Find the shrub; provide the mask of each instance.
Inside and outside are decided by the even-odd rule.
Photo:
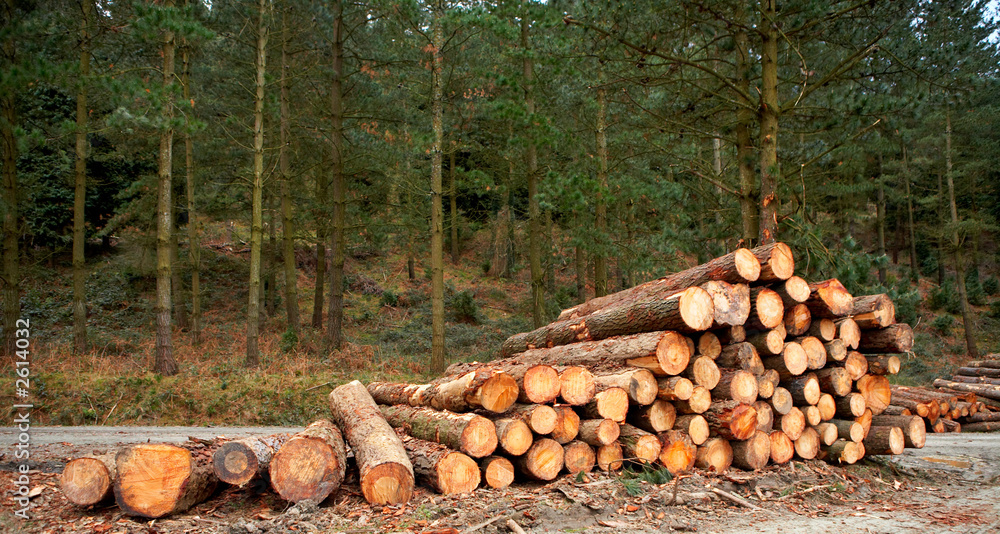
[[[960,313],[961,309],[961,304],[956,290],[956,286],[953,278],[947,278],[941,286],[931,292],[929,300],[929,304],[932,310],[943,310],[949,313]]]
[[[967,274],[965,280],[966,293],[968,300],[971,305],[982,305],[986,303],[986,294],[980,280],[979,271],[977,267],[973,267]]]
[[[991,303],[990,307],[989,316],[995,318],[1000,319],[1000,300]]]
[[[951,334],[951,330],[955,323],[954,317],[949,314],[942,314],[935,318],[931,325],[933,329],[946,336]]]
[[[388,306],[395,307],[399,305],[400,299],[399,295],[390,289],[385,289],[381,295],[380,304],[383,306]]]
[[[897,321],[912,325],[916,323],[918,316],[918,308],[921,298],[919,293],[916,289],[912,289],[904,284],[900,284],[891,288],[888,292],[889,297],[893,300],[895,307]]]
[[[477,324],[480,322],[478,305],[476,304],[475,299],[471,291],[466,290],[454,294],[448,301],[448,307],[454,321],[472,324]]]
[[[983,281],[982,286],[985,293],[990,296],[994,296],[1000,293],[1000,280],[995,276],[991,276]]]

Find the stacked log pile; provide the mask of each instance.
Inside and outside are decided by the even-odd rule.
[[[935,432],[957,432],[964,431],[983,432],[1000,431],[1000,355],[992,354],[985,360],[971,361],[960,367],[950,379],[938,378],[933,383],[934,388],[912,387],[893,387],[893,400],[890,408],[893,413],[920,416],[925,420],[927,427]]]
[[[501,360],[453,364],[442,377],[427,384],[350,382],[330,393],[331,421],[318,421],[299,434],[202,445],[198,449],[143,445],[124,448],[115,455],[74,460],[63,473],[63,492],[78,505],[89,505],[114,495],[123,511],[145,517],[158,517],[183,510],[209,494],[217,481],[240,485],[264,476],[283,499],[322,501],[344,481],[348,452],[353,453],[363,496],[372,504],[395,504],[409,501],[416,482],[442,493],[467,493],[482,485],[500,489],[519,479],[549,481],[564,473],[619,469],[626,461],[661,465],[675,475],[697,468],[720,473],[734,467],[751,470],[800,458],[850,464],[867,455],[899,454],[904,447],[923,447],[924,418],[907,416],[890,404],[893,391],[886,376],[899,371],[899,355],[913,347],[910,326],[895,323],[894,307],[887,295],[852,296],[837,279],[810,283],[794,275],[794,258],[788,246],[778,243],[751,250],[742,249],[684,271],[578,305],[544,327],[509,337],[500,347]],[[166,496],[168,503],[132,502]]]

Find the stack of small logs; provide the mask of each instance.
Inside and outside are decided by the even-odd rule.
[[[933,388],[893,386],[892,404],[888,409],[894,413],[918,415],[926,420],[927,427],[936,432],[983,432],[1000,431],[1000,355],[990,354],[987,360],[972,361],[959,368],[950,380],[941,378],[934,381]]]
[[[778,243],[752,249],[740,249],[702,265],[564,310],[556,321],[534,331],[514,335],[502,344],[498,361],[452,364],[445,376],[427,384],[371,383],[365,386],[356,381],[337,387],[329,396],[333,421],[317,421],[298,434],[176,446],[143,444],[126,447],[113,454],[72,460],[63,472],[62,490],[73,503],[87,506],[114,496],[123,512],[153,519],[181,511],[209,496],[218,481],[241,486],[265,478],[281,497],[290,501],[322,501],[343,483],[349,450],[356,462],[362,495],[372,504],[394,504],[409,501],[416,481],[443,494],[469,492],[482,485],[501,489],[518,479],[549,481],[564,473],[619,469],[625,462],[660,464],[676,475],[696,467],[721,474],[732,466],[750,470],[788,462],[794,457],[850,464],[867,455],[899,454],[906,447],[923,447],[924,418],[888,412],[892,392],[886,375],[899,372],[899,355],[913,347],[911,327],[896,323],[893,303],[886,295],[852,296],[837,279],[810,283],[794,275],[794,258],[788,246]]]

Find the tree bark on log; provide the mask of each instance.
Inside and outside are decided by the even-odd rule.
[[[680,430],[668,430],[657,435],[661,448],[658,458],[661,464],[663,464],[672,475],[676,475],[688,472],[694,467],[697,452],[697,448],[688,434]]]
[[[818,370],[814,373],[819,381],[820,390],[838,397],[843,397],[852,392],[853,382],[849,374],[844,368],[836,367],[829,367]]]
[[[380,411],[365,387],[358,380],[337,387],[329,396],[329,403],[335,420],[343,432],[355,456],[359,471],[359,481],[365,499],[372,504],[398,504],[408,502],[412,495],[414,476],[412,465],[400,440]]]
[[[1000,378],[1000,369],[977,367],[960,367],[956,372],[957,374],[967,376],[993,378]]]
[[[1000,422],[977,422],[973,423],[969,423],[962,426],[962,430],[966,432],[993,432],[1000,431]]]
[[[973,384],[996,385],[1000,385],[1000,378],[993,378],[980,376],[952,375],[952,381],[956,382]]]
[[[470,493],[478,487],[481,481],[481,469],[475,460],[465,454],[453,450],[441,444],[415,438],[397,430],[400,438],[411,460],[417,479],[433,490],[443,495]]]
[[[575,440],[564,445],[564,466],[567,472],[573,475],[583,472],[590,472],[596,464],[596,454],[594,448],[590,445],[582,441]]]
[[[781,386],[788,390],[791,395],[793,400],[799,405],[814,405],[818,402],[821,392],[819,382],[815,373],[808,373],[800,377],[796,377],[781,381]]]
[[[619,424],[609,419],[589,419],[580,421],[577,439],[595,447],[606,445],[616,441],[620,433]]]
[[[790,248],[784,243],[776,242],[755,248],[751,251],[760,263],[760,273],[756,281],[762,283],[780,282],[788,279],[794,274],[794,258]]]
[[[717,386],[720,378],[720,371],[716,361],[704,356],[699,356],[690,362],[687,368],[683,371],[683,375],[690,380],[696,385],[704,387],[711,390]]]
[[[868,367],[867,372],[871,374],[880,375],[893,375],[898,373],[901,368],[901,362],[899,356],[892,354],[867,354],[863,356],[867,359]]]
[[[731,401],[714,402],[710,408],[703,414],[711,431],[720,436],[732,440],[744,440],[749,438],[756,432],[757,420],[756,412],[751,405],[729,400]]]
[[[811,313],[805,304],[797,304],[793,306],[785,308],[783,323],[788,336],[796,337],[805,335],[808,332],[812,322],[811,317]]]
[[[604,390],[596,394],[592,400],[580,408],[580,413],[584,418],[593,419],[610,419],[616,422],[624,422],[629,410],[629,400],[628,395],[625,390],[617,387],[613,387]]]
[[[779,465],[789,462],[794,455],[794,443],[785,433],[779,430],[774,430],[768,434],[770,445],[770,458],[772,463]]]
[[[839,440],[828,446],[820,447],[823,454],[822,458],[831,463],[848,464],[854,464],[864,456],[863,451],[863,446],[859,447],[859,443],[845,440]]]
[[[853,305],[853,297],[836,278],[824,281],[809,284],[811,293],[805,303],[810,309],[813,318],[835,318],[849,315]]]
[[[312,423],[304,430],[292,436],[274,453],[269,465],[270,485],[282,499],[296,503],[307,499],[319,504],[340,487],[346,472],[346,450],[340,430],[331,421],[319,420]]]
[[[661,378],[657,379],[657,398],[661,400],[665,400],[669,401],[690,399],[694,389],[694,385],[690,379],[684,377],[674,376],[675,377]]]
[[[864,439],[865,431],[861,424],[852,419],[833,419],[828,421],[837,428],[839,438],[842,439],[854,442],[860,442]]]
[[[771,457],[771,442],[768,434],[756,430],[747,440],[731,442],[731,446],[733,451],[733,464],[742,469],[755,471],[764,468],[767,464]]]
[[[676,408],[672,403],[662,400],[658,400],[651,405],[637,409],[630,410],[628,416],[628,422],[637,427],[652,433],[657,433],[672,429],[674,427],[677,416]]]
[[[923,448],[926,442],[926,426],[923,418],[918,416],[898,416],[878,415],[872,417],[872,425],[876,427],[898,427],[903,431],[904,439],[904,444],[906,448]]]
[[[858,380],[869,372],[869,363],[866,356],[856,351],[849,351],[842,361],[833,361],[828,363],[831,366],[844,368],[852,380]]]
[[[611,374],[598,374],[594,376],[594,382],[598,391],[613,387],[620,388],[627,392],[630,402],[640,406],[651,404],[657,398],[658,390],[657,378],[647,369],[628,369],[622,372]]]
[[[780,355],[784,349],[786,333],[784,326],[770,330],[756,332],[747,337],[747,342],[753,346],[762,357]]]
[[[798,376],[803,374],[808,369],[808,357],[800,344],[796,342],[786,342],[781,356],[770,356],[761,359],[765,368],[777,370],[782,378]]]
[[[242,487],[255,478],[267,476],[270,463],[274,455],[288,440],[291,436],[287,434],[277,434],[269,436],[260,436],[226,442],[217,448],[213,455],[213,467],[215,475],[222,481],[229,484]]]
[[[863,441],[866,453],[869,455],[897,455],[903,452],[905,445],[905,438],[902,429],[898,427],[872,426]]]
[[[778,293],[786,307],[792,307],[798,304],[804,303],[808,300],[811,290],[808,283],[803,279],[797,276],[792,276],[783,282],[772,284],[771,289]]]
[[[854,297],[850,315],[851,315],[860,329],[866,330],[886,327],[895,323],[895,309],[893,301],[885,294],[877,294]]]
[[[113,489],[116,476],[115,453],[110,453],[89,457],[81,457],[70,460],[64,468],[60,478],[60,488],[62,492],[71,503],[77,506],[84,507],[95,505],[112,499],[114,495]]]
[[[985,360],[978,360],[967,362],[964,367],[981,368],[985,368],[1000,369],[1000,359],[987,359]],[[1000,356],[1000,355],[996,354],[989,354],[986,358]]]
[[[848,354],[846,344],[841,339],[835,339],[828,342],[823,342],[827,352],[828,362],[839,362],[844,360]]]
[[[491,362],[483,363],[476,362],[468,363],[463,362],[450,365],[445,371],[446,375],[464,377],[471,372],[481,372],[500,371],[505,373],[515,380],[518,390],[518,402],[530,404],[541,404],[553,402],[559,394],[558,372],[549,365],[534,363],[524,363],[500,360]],[[385,404],[397,404],[401,403],[410,404],[409,402],[381,402]]]
[[[535,441],[526,453],[516,459],[517,465],[522,473],[535,480],[548,481],[555,479],[564,466],[564,450],[562,445],[553,439],[543,438]]]
[[[751,307],[749,286],[745,284],[731,284],[721,281],[709,281],[699,286],[712,297],[713,305],[713,328],[719,328],[744,324],[748,319]]]
[[[729,469],[733,461],[733,451],[729,441],[718,437],[709,439],[702,445],[697,447],[695,466],[701,469],[719,474],[724,473]]]
[[[934,387],[948,388],[954,390],[974,393],[975,395],[994,400],[1000,400],[1000,386],[985,384],[971,384],[940,379],[936,379],[933,383]]]
[[[400,405],[386,406],[382,405],[380,409],[386,421],[394,428],[401,428],[408,434],[419,439],[437,442],[476,458],[481,458],[492,454],[498,446],[496,427],[492,421],[481,416],[469,413],[463,414],[435,410],[428,408]]]
[[[754,346],[749,343],[739,343],[725,346],[722,350],[721,354],[715,359],[716,366],[737,369],[742,369],[754,375],[758,375],[764,373],[764,366]]]
[[[674,429],[680,430],[686,432],[691,438],[692,442],[696,445],[701,445],[706,442],[710,436],[710,430],[707,422],[703,416],[698,414],[682,415],[677,417],[673,425]]]
[[[659,440],[655,435],[628,424],[623,424],[620,428],[619,442],[622,446],[623,457],[628,460],[637,461],[641,463],[652,463],[656,461],[659,455],[661,446]]]
[[[885,328],[862,331],[858,351],[872,353],[904,353],[913,349],[913,333],[911,327],[904,323],[898,323]]]
[[[510,460],[501,456],[490,456],[480,460],[480,466],[482,479],[489,488],[496,489],[503,489],[508,487],[513,481],[515,476],[514,467]]]
[[[155,519],[182,512],[208,498],[218,485],[211,466],[211,451],[204,448],[185,448],[173,445],[148,443],[126,446],[115,455],[116,476],[114,484],[115,499],[120,509],[128,515]]]
[[[416,407],[424,407],[455,412],[466,412],[477,408],[481,408],[497,413],[504,413],[518,398],[518,387],[516,381],[508,374],[488,368],[481,368],[457,377],[449,377],[433,383],[420,385],[395,383],[375,382],[369,383],[366,390],[378,404],[393,405],[401,404]]]
[[[828,422],[824,422],[814,427],[814,428],[819,436],[821,447],[831,445],[837,441],[838,437],[838,430],[836,426]]]

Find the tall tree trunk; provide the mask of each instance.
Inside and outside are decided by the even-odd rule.
[[[317,261],[315,277],[315,285],[313,299],[313,311],[311,321],[312,326],[317,329],[322,329],[325,292],[326,270],[326,260],[327,252],[326,248],[327,226],[328,222],[327,213],[328,192],[329,178],[322,170],[317,173],[316,194],[318,206],[316,220],[316,255]]]
[[[917,281],[919,277],[919,267],[917,259],[914,219],[913,201],[910,189],[910,177],[908,167],[908,156],[905,144],[902,148],[902,170],[905,193],[907,200],[908,234],[911,276],[912,281]]]
[[[268,8],[268,0],[259,0],[258,7],[257,34],[255,62],[255,86],[253,148],[253,176],[251,206],[252,208],[249,295],[247,322],[247,349],[245,363],[246,367],[253,368],[259,366],[259,345],[261,281],[261,268],[263,211],[262,200],[263,193],[264,123],[263,110],[265,94],[268,29],[266,19]]]
[[[267,199],[269,217],[268,228],[268,240],[265,284],[265,297],[266,313],[267,317],[275,317],[278,297],[278,292],[276,280],[278,265],[280,261],[280,249],[278,244],[276,235],[278,218],[280,217],[277,207],[278,200],[274,197],[273,188]]]
[[[73,245],[72,254],[73,276],[73,346],[75,355],[87,352],[87,321],[86,298],[85,217],[88,113],[88,88],[90,69],[90,51],[91,45],[90,22],[93,5],[91,0],[81,0],[82,14],[80,36],[80,62],[79,85],[77,94],[75,148],[76,152],[74,190]]]
[[[538,173],[537,150],[534,137],[535,106],[534,97],[534,81],[532,51],[529,35],[530,25],[528,10],[524,9],[521,20],[520,42],[523,55],[522,65],[523,75],[524,104],[528,122],[527,128],[526,167],[529,202],[529,260],[532,296],[532,315],[534,327],[537,328],[546,323],[544,295],[544,274],[542,264],[542,220],[538,194]]]
[[[175,52],[174,32],[166,29],[163,34],[162,52],[163,62],[163,84],[168,99],[163,104],[162,120],[159,148],[158,181],[157,232],[157,262],[156,277],[157,281],[156,336],[154,371],[165,376],[175,375],[178,371],[178,366],[172,352],[171,307],[171,238],[173,231],[172,188],[172,153],[173,131],[170,125],[173,118],[173,101],[166,89],[173,83]],[[175,5],[173,0],[166,0],[164,6],[169,9]]]
[[[457,145],[450,153],[449,163],[450,185],[449,201],[450,203],[450,236],[451,242],[450,250],[452,263],[457,265],[459,261],[459,236],[457,200],[456,163],[456,157]]]
[[[183,296],[182,280],[180,271],[179,250],[179,236],[176,230],[178,226],[176,218],[178,214],[174,213],[175,220],[173,225],[174,231],[171,232],[170,246],[171,264],[171,284],[174,321],[177,327],[182,330],[188,329],[188,320],[187,311]]]
[[[978,352],[976,344],[974,317],[967,296],[965,284],[965,268],[962,255],[962,251],[953,174],[952,149],[952,129],[950,108],[946,108],[946,129],[945,133],[946,147],[945,152],[946,164],[945,173],[947,182],[952,230],[951,238],[957,279],[958,290],[960,298],[968,357],[972,359],[978,359]]]
[[[604,296],[608,294],[607,252],[602,245],[606,240],[607,232],[607,208],[604,196],[604,192],[608,189],[608,155],[606,131],[607,125],[607,102],[605,85],[606,81],[603,62],[601,61],[598,72],[596,130],[596,146],[598,165],[597,175],[598,181],[598,188],[595,199],[595,231],[597,235],[598,248],[592,253],[595,269],[594,281],[595,289],[595,298]]]
[[[779,118],[780,112],[778,97],[778,76],[777,72],[779,31],[777,25],[777,0],[761,0],[761,17],[759,29],[762,41],[761,60],[761,99],[759,111],[760,129],[759,139],[760,159],[760,244],[767,244],[777,241],[777,216],[778,200],[776,196],[779,175],[777,152]]]
[[[16,353],[15,338],[16,323],[20,316],[20,287],[18,226],[19,222],[17,168],[18,150],[15,132],[17,117],[14,94],[4,90],[0,95],[0,138],[2,138],[2,167],[3,189],[2,207],[3,219],[3,272],[0,280],[3,290],[4,307],[3,312],[3,353],[12,356]],[[14,64],[16,51],[14,37],[8,37],[2,44],[2,61],[5,68]],[[3,28],[8,29],[14,24],[15,0],[5,0],[3,4]]]
[[[939,287],[943,285],[945,276],[945,233],[942,229],[937,236],[937,282]],[[945,207],[945,197],[943,177],[943,173],[937,172],[938,184],[938,214],[942,228],[946,227],[948,220]]]
[[[184,132],[185,152],[185,194],[187,201],[188,219],[187,228],[188,232],[189,262],[191,273],[191,327],[192,341],[194,345],[199,345],[201,341],[201,310],[200,287],[200,225],[195,205],[194,168],[194,153],[193,140],[190,128],[190,114],[193,114],[193,103],[192,108],[185,120],[187,125]],[[185,103],[193,102],[190,85],[190,48],[185,44],[182,49],[182,87]]]
[[[735,127],[738,175],[740,187],[740,204],[742,239],[744,247],[753,247],[757,242],[759,234],[758,188],[754,168],[751,126],[754,116],[750,102],[742,102],[736,113],[737,121]],[[737,2],[737,20],[746,23],[739,26],[733,38],[736,48],[736,76],[735,85],[744,94],[750,94],[750,71],[749,41],[747,31],[743,28],[748,27],[746,13],[742,3]]]
[[[282,69],[280,80],[280,130],[279,169],[281,176],[281,205],[284,278],[285,284],[286,330],[297,336],[300,326],[297,287],[297,274],[294,243],[294,224],[291,191],[291,167],[290,163],[291,133],[290,100],[288,77],[290,68],[289,43],[289,31],[286,8],[282,15],[282,49],[281,53]]]
[[[877,188],[877,215],[876,219],[877,227],[877,253],[880,258],[886,257],[885,231],[886,221],[886,204],[882,169],[883,165],[883,156],[880,152],[879,157],[879,172]],[[886,267],[883,262],[878,269],[878,275],[880,284],[885,288],[887,277]],[[879,260],[884,262],[884,258]]]
[[[432,349],[430,361],[430,370],[437,375],[445,370],[444,286],[443,277],[443,218],[442,195],[443,103],[442,77],[444,36],[443,26],[444,6],[443,2],[436,2],[433,12],[432,30],[432,117],[433,139],[431,169],[431,251],[432,291],[431,295],[432,313]]]
[[[343,85],[343,5],[341,0],[334,0],[333,5],[333,70],[331,84],[331,126],[333,214],[331,244],[333,252],[329,293],[328,325],[326,334],[327,346],[326,353],[340,349],[343,343],[344,281],[344,273],[346,238],[346,176],[344,172],[343,139]]]
[[[577,245],[575,248],[575,263],[576,285],[576,299],[578,303],[582,303],[587,300],[586,295],[587,257],[583,245]]]

